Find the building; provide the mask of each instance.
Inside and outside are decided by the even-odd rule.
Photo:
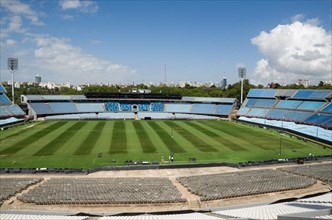
[[[224,76],[221,82],[221,87],[222,89],[226,89],[227,87],[227,78],[225,77]]]
[[[297,85],[302,85],[306,88],[309,87],[310,83],[310,81],[306,79],[299,79]]]
[[[39,85],[41,82],[41,76],[40,75],[36,75],[35,78],[35,83]]]

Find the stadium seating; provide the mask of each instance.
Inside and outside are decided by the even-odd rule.
[[[0,219],[3,220],[86,220],[90,218],[87,216],[72,216],[58,215],[36,214],[18,214],[14,213],[16,214],[0,214]]]
[[[266,219],[282,219],[277,216],[288,214],[292,214],[307,213],[311,211],[317,211],[331,208],[331,204],[309,204],[298,202],[285,202],[287,203],[273,204],[261,205],[257,205],[250,207],[243,207],[227,209],[213,212],[214,214],[218,214],[230,218],[234,218],[259,219],[265,220]],[[306,218],[307,219],[316,219],[310,217]],[[292,218],[284,218],[287,219],[294,219]],[[293,218],[296,219],[302,219],[300,218]]]
[[[191,192],[199,196],[202,201],[213,200],[260,194],[288,190],[304,188],[311,186],[316,182],[314,179],[300,176],[275,170],[265,169],[267,170],[260,170],[235,172],[219,174],[203,175],[184,177],[177,178],[177,180]]]
[[[41,102],[36,102],[34,103],[30,103],[30,105],[32,108],[38,115],[43,114],[49,114],[53,113],[49,106],[45,103]]]
[[[25,114],[21,108],[17,105],[10,105],[12,106],[7,106],[7,109],[10,111],[13,116],[20,115],[25,115]]]
[[[219,106],[218,104],[214,113],[216,114],[228,116],[231,112],[233,108],[233,105],[227,104],[229,105],[225,104],[219,104]]]
[[[257,117],[266,118],[266,117],[270,110],[266,108],[256,108],[254,111],[252,110],[246,114],[250,117]]]
[[[43,180],[39,178],[13,178],[1,177],[0,180],[0,188],[1,186],[0,195],[0,204],[5,200],[10,198],[11,197],[27,188],[32,185],[41,181]]]
[[[305,123],[312,124],[324,124],[324,123],[329,121],[330,119],[331,121],[331,117],[330,115],[322,114],[315,114],[313,115],[304,121]]]
[[[7,106],[0,106],[0,117],[3,118],[11,116],[11,112],[7,109]]]
[[[0,94],[0,105],[10,105],[11,103],[11,102],[8,97],[4,94]]]
[[[72,102],[49,102],[48,104],[51,109],[53,113],[76,113],[78,112],[75,106]]]
[[[324,107],[320,112],[329,113],[331,113],[332,111],[332,103],[330,103]]]
[[[196,212],[192,212],[194,213],[165,214],[156,214],[154,213],[150,215],[149,214],[141,215],[121,216],[122,215],[116,216],[111,216],[99,218],[98,220],[223,220],[218,217],[212,216],[207,214]]]
[[[151,111],[156,112],[163,112],[164,110],[164,104],[160,102],[156,102],[158,103],[151,103]]]
[[[251,89],[248,94],[247,96],[249,97],[253,97],[268,98],[274,98],[276,93],[277,93],[277,90],[269,89]]]
[[[251,89],[248,94],[247,98],[237,113],[237,116],[263,118],[277,120],[282,120],[305,124],[310,124],[327,128],[331,128],[332,110],[332,106],[329,100],[332,93],[330,90],[286,90],[278,89],[280,90],[262,89]]]
[[[22,102],[28,104],[29,114],[38,117],[59,114],[73,113],[77,114],[82,113],[93,113],[116,112],[158,112],[177,113],[200,114],[215,115],[220,117],[224,117],[229,115],[233,109],[236,99],[234,98],[221,98],[199,97],[185,97],[181,100],[182,96],[170,96],[158,94],[159,95],[153,94],[149,96],[151,98],[145,100],[145,96],[134,94],[125,94],[124,96],[120,94],[100,94],[96,93],[85,96],[73,96],[35,95],[22,95]],[[115,97],[108,101],[104,101],[110,96]],[[113,99],[117,97],[121,97],[117,102]]]
[[[150,105],[149,104],[141,103],[139,104],[138,105],[138,111],[149,111],[150,109]]]
[[[0,84],[0,94],[5,93],[7,93],[6,89],[4,88],[2,84]]]
[[[295,109],[300,105],[304,102],[303,101],[295,100],[280,100],[278,104],[277,104],[275,108],[284,109]]]
[[[296,109],[301,110],[311,110],[316,111],[322,107],[325,103],[325,102],[308,101],[307,101],[305,101]]]
[[[258,107],[272,107],[276,101],[275,99],[257,99],[253,106]]]
[[[105,107],[107,111],[115,112],[119,111],[119,103],[117,102],[107,102],[106,104],[105,102]]]
[[[140,204],[163,203],[175,203],[184,202],[185,200],[181,199],[181,194],[168,178],[78,178],[51,178],[37,187],[17,198],[23,202],[29,202],[42,205],[65,204]]]
[[[132,111],[132,105],[128,103],[120,103],[120,110],[123,111]]]
[[[102,103],[76,103],[75,105],[79,113],[80,112],[103,112],[105,111],[104,106],[104,104]]]
[[[192,104],[191,112],[193,113],[204,114],[210,114],[214,113],[214,112],[216,105],[214,104],[208,104],[194,103],[196,104]]]
[[[273,109],[271,110],[267,113],[267,118],[272,119],[278,120],[282,120],[282,119],[286,118],[287,114],[288,114],[291,112],[286,110]]]
[[[191,111],[191,104],[165,104],[165,111],[167,112],[184,113],[190,113]]]
[[[332,91],[328,90],[298,90],[292,97],[293,99],[310,100],[322,100],[326,97],[332,93]]]
[[[331,173],[332,167],[332,163],[323,163],[325,164],[309,165],[305,165],[292,167],[284,168],[280,168],[280,170],[285,171],[291,173],[297,174],[310,177],[323,181],[332,183],[332,171]]]
[[[312,114],[311,112],[310,112],[293,111],[286,115],[286,117],[284,119],[288,121],[301,122],[303,123],[305,120],[309,118]]]

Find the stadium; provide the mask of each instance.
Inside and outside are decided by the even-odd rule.
[[[331,159],[332,115],[331,90],[251,89],[240,107],[235,98],[188,97],[176,94],[151,93],[144,91],[125,93],[88,93],[84,95],[22,95],[20,105],[12,105],[6,94],[6,89],[0,85],[1,139],[0,153],[1,159],[1,219],[191,219],[293,219],[330,218],[332,203],[331,199],[332,167]]]

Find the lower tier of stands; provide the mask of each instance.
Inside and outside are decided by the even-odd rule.
[[[313,179],[279,171],[267,169],[268,170],[258,170],[242,172],[235,172],[219,174],[202,175],[176,178],[177,180],[191,192],[199,196],[202,201],[230,198],[274,192],[304,188],[306,188],[312,185],[317,181]]]
[[[234,218],[259,219],[265,220],[266,219],[303,219],[331,219],[331,211],[329,211],[332,207],[331,193],[327,193],[323,196],[326,202],[320,202],[321,198],[313,198],[312,197],[313,201],[309,202],[304,199],[300,199],[296,201],[292,202],[286,202],[274,204],[255,205],[244,207],[239,207],[225,208],[221,210],[213,212],[214,214],[229,218]],[[291,214],[296,214],[291,217],[285,216]],[[319,214],[321,210],[326,210],[326,212],[323,211],[321,215]],[[282,216],[286,218],[279,218]],[[321,195],[316,197],[322,197]],[[302,215],[306,212],[307,214]],[[323,217],[326,216],[326,218]]]
[[[25,116],[25,112],[17,105],[10,105],[6,106],[0,106],[0,118],[17,117],[21,117]]]
[[[74,114],[56,115],[44,117],[48,120],[90,120],[103,119],[107,120],[122,119],[126,120],[127,119],[135,119],[135,113],[131,112],[112,112],[106,113],[108,112],[105,112],[101,113],[97,113],[99,114],[92,113],[78,114]],[[164,112],[138,112],[137,114],[137,118],[142,120],[145,119],[182,119],[187,120],[196,119],[215,120],[220,118],[216,116],[188,114],[177,113],[175,114]]]
[[[181,194],[168,178],[78,178],[52,178],[44,182],[41,185],[18,197],[22,202],[34,203],[38,205],[71,204],[137,204],[160,203],[181,203],[185,201],[181,198]]]
[[[256,108],[241,107],[237,114],[239,116],[249,117],[262,118],[270,119],[275,120],[280,120],[300,123],[314,125],[318,125],[322,127],[332,128],[332,115],[324,112],[325,113],[317,113],[305,111],[292,110],[278,109]]]
[[[279,120],[272,120],[260,118],[256,118],[240,117],[239,120],[251,123],[260,124],[263,126],[271,126],[273,127],[286,129],[292,131],[306,135],[313,137],[311,138],[316,138],[331,142],[332,142],[332,130],[325,129],[321,127],[310,125],[298,124],[294,122],[290,122]]]

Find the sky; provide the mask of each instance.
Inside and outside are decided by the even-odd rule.
[[[229,84],[238,82],[238,67],[246,67],[248,80],[254,84],[266,84],[272,82],[283,84],[295,83],[299,79],[308,79],[313,84],[332,80],[331,61],[331,24],[332,0],[273,0],[193,1],[186,0],[178,1],[160,1],[72,0],[0,0],[1,4],[1,81],[11,80],[11,74],[7,68],[7,58],[12,57],[18,58],[19,66],[15,74],[15,81],[33,82],[35,75],[39,74],[44,82],[81,84],[86,83],[105,83],[120,84],[131,83],[164,82],[166,73],[166,81],[176,83],[180,81],[217,82],[226,76]]]

